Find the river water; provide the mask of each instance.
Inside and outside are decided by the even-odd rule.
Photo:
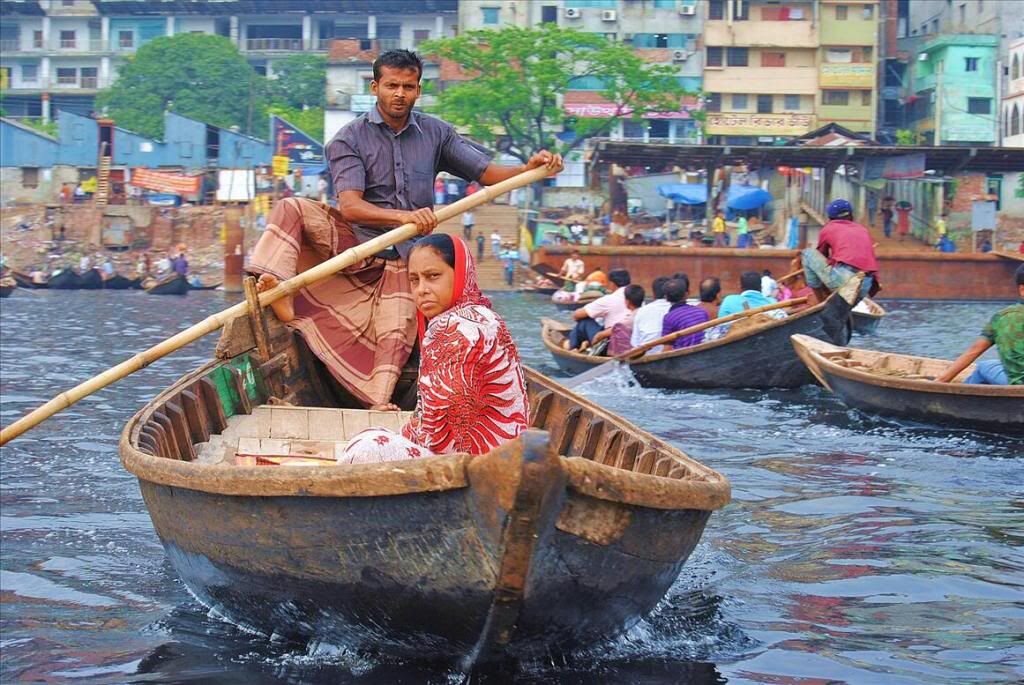
[[[701,542],[681,576],[655,613],[624,636],[559,663],[522,665],[521,682],[830,683],[998,683],[1024,679],[1024,442],[986,433],[885,421],[856,414],[816,386],[792,391],[671,392],[640,389],[623,377],[613,376],[582,386],[581,391],[730,477],[734,502],[712,517]],[[0,458],[0,681],[95,683],[462,682],[459,674],[425,664],[371,662],[338,646],[278,644],[243,633],[211,616],[187,594],[165,558],[133,479],[118,464],[117,441],[124,422],[159,390],[209,357],[216,340],[211,337],[79,403],[3,448]],[[186,298],[156,298],[137,292],[19,292],[0,304],[0,420],[4,425],[55,394],[235,301],[217,292],[192,293]],[[885,302],[891,313],[874,337],[853,339],[862,346],[951,358],[973,339],[997,304]],[[499,294],[494,305],[507,318],[526,362],[554,375],[557,371],[538,341],[539,316],[559,316],[551,305],[531,295]],[[476,682],[503,682],[506,675],[475,674]]]

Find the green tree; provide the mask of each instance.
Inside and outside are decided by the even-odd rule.
[[[466,128],[471,137],[496,147],[524,161],[541,148],[565,152],[581,145],[586,139],[607,134],[619,120],[640,120],[646,112],[677,111],[686,92],[679,81],[676,67],[648,63],[627,46],[598,35],[546,24],[538,28],[471,31],[454,38],[432,40],[420,46],[424,53],[456,62],[472,78],[449,84],[438,94],[435,112],[452,123]],[[617,107],[613,116],[589,119],[566,117],[559,98],[575,79],[585,79],[598,87],[603,98]],[[571,143],[560,143],[555,134],[569,128],[576,134]]]
[[[326,87],[326,57],[319,55],[296,54],[273,62],[274,78],[269,80],[271,100],[273,105],[295,109],[322,108],[326,105],[325,91]]]
[[[318,141],[324,141],[324,108],[297,109],[273,104],[268,107],[268,113],[278,115]]]
[[[121,126],[157,139],[163,136],[163,111],[168,110],[220,127],[237,126],[246,133],[265,136],[266,116],[266,79],[256,73],[230,40],[220,36],[187,33],[169,37],[159,37],[145,44],[120,68],[117,80],[97,96],[97,106],[102,109]]]

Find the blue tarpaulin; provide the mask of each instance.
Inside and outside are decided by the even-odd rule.
[[[728,190],[726,201],[726,206],[730,209],[746,211],[757,209],[772,200],[771,194],[764,190],[755,186],[745,185],[731,185]],[[704,184],[660,184],[657,189],[659,194],[680,204],[693,205],[705,204],[707,200],[707,190]]]

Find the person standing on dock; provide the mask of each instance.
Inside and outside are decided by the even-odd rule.
[[[950,365],[946,371],[934,380],[947,384],[993,345],[997,347],[998,359],[978,361],[972,374],[963,382],[973,384],[1010,385],[1024,385],[1024,264],[1015,271],[1018,302],[997,312],[986,325],[978,339]]]
[[[861,297],[873,295],[881,289],[878,280],[878,264],[874,249],[874,242],[867,228],[853,221],[853,207],[846,199],[835,199],[826,209],[829,221],[821,230],[817,247],[804,249],[801,253],[800,260],[806,282],[815,292],[819,300],[824,300],[828,295],[826,290],[836,290],[858,272],[865,272],[865,277],[861,285]]]
[[[712,231],[714,238],[713,247],[726,247],[726,225],[723,213],[721,210],[717,210],[712,223]]]
[[[406,223],[414,223],[422,236],[434,231],[438,222],[433,210],[435,178],[441,169],[490,186],[530,169],[545,167],[555,174],[562,166],[561,156],[542,149],[520,167],[494,165],[483,151],[462,137],[449,123],[413,110],[421,93],[422,59],[409,50],[388,50],[373,61],[371,91],[376,97],[376,107],[342,127],[325,149],[339,210],[308,199],[293,198],[275,203],[248,269],[261,275],[257,290],[263,291],[339,253]],[[366,406],[387,406],[417,338],[415,313],[406,264],[414,239],[379,253],[272,305],[277,316],[294,328],[345,389]]]
[[[902,200],[896,204],[895,208],[897,215],[897,232],[899,236],[899,241],[903,242],[905,238],[910,232],[910,215],[914,207],[909,201]]]

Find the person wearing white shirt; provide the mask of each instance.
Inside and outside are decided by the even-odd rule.
[[[761,283],[761,292],[764,297],[776,297],[778,290],[778,285],[775,279],[773,279],[770,270],[765,269],[762,274]]]
[[[652,288],[655,299],[639,308],[634,315],[630,345],[634,348],[661,337],[663,320],[671,305],[664,296],[664,287],[671,279],[662,275],[653,281]],[[648,351],[649,354],[657,352],[657,348]]]
[[[583,278],[585,270],[585,265],[578,251],[573,250],[568,258],[563,263],[559,275],[564,277],[572,281],[579,282]]]

